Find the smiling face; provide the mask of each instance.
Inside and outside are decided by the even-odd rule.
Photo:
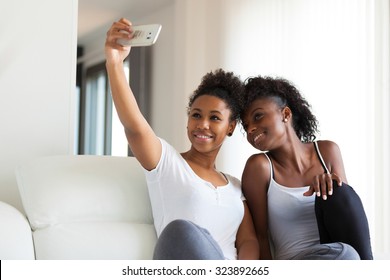
[[[289,110],[285,109],[289,107],[280,108],[279,104],[272,98],[261,98],[253,101],[246,110],[243,119],[243,125],[246,132],[248,142],[254,147],[262,151],[268,151],[275,148],[283,142],[286,136],[286,125],[284,121],[286,117],[288,117]]]
[[[209,95],[204,95],[197,97],[189,110],[187,129],[188,136],[193,146],[197,151],[202,152],[218,151],[222,144],[225,138],[229,133],[233,133],[236,123],[235,121],[230,121],[230,117],[231,111],[223,100],[217,97]]]

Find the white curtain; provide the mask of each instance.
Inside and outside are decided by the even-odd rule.
[[[375,102],[374,109],[375,118],[374,123],[375,152],[373,161],[375,167],[373,177],[375,183],[370,187],[375,196],[371,200],[374,210],[374,234],[375,248],[379,256],[383,253],[385,258],[390,258],[390,205],[390,152],[389,148],[390,140],[390,117],[389,113],[390,107],[390,34],[390,7],[389,0],[376,0],[374,1],[368,1],[373,7],[373,27],[370,34],[373,34],[372,46],[373,60],[373,71],[371,77],[371,84],[374,89]]]
[[[210,6],[209,14],[218,14],[218,26],[224,26],[224,34],[219,36],[221,42],[213,43],[212,49],[219,49],[220,66],[235,71],[243,77],[258,75],[282,76],[292,81],[311,104],[320,124],[321,133],[318,138],[332,140],[339,144],[343,155],[348,181],[361,196],[369,220],[374,251],[377,256],[390,255],[390,228],[389,133],[390,129],[389,120],[389,0],[247,0],[243,1],[219,0]],[[246,158],[255,151],[246,143],[242,133],[237,130],[234,137],[228,140],[219,159],[219,168],[240,177]]]

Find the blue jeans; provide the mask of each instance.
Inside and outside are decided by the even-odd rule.
[[[154,260],[223,260],[224,256],[222,251],[217,243],[206,229],[202,228],[188,220],[180,220],[175,220],[168,224],[161,233],[156,244],[153,257]]]

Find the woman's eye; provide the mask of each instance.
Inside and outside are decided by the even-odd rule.
[[[255,114],[254,117],[255,122],[256,121],[262,118],[263,116],[263,114]]]
[[[194,113],[193,112],[192,117],[197,119],[201,117],[202,116],[198,113]]]
[[[210,119],[216,121],[221,120],[218,116],[211,116]]]

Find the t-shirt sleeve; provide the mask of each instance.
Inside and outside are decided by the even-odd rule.
[[[161,155],[161,156],[158,163],[154,169],[150,170],[143,169],[147,180],[151,182],[158,180],[163,176],[163,173],[168,171],[168,170],[173,163],[174,161],[175,154],[177,153],[175,149],[168,143],[163,139],[161,138],[157,138],[160,140],[162,148]]]

